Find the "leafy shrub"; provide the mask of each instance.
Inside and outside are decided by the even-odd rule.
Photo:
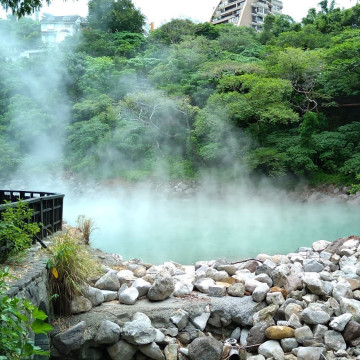
[[[360,174],[357,174],[356,177],[356,179],[359,183],[357,184],[352,184],[351,191],[350,189],[350,194],[357,194],[355,193],[360,192],[360,178]]]
[[[46,334],[53,329],[49,324],[45,323],[47,316],[44,312],[40,310],[28,300],[24,300],[16,297],[12,298],[8,297],[5,293],[6,289],[5,279],[9,277],[8,268],[0,272],[0,360],[9,360],[22,359],[26,360],[32,358],[32,355],[49,355],[49,353],[42,350],[36,346],[29,336],[30,331],[36,334]]]
[[[68,232],[66,234],[55,238],[50,249],[50,254],[47,266],[50,271],[50,284],[52,295],[58,295],[54,302],[55,311],[60,314],[68,314],[70,311],[70,305],[71,301],[75,296],[80,295],[87,283],[88,278],[95,275],[100,272],[100,265],[93,259],[85,246]]]
[[[40,230],[38,223],[30,222],[30,220],[34,210],[28,208],[27,204],[23,201],[19,200],[14,207],[8,206],[6,209],[1,215],[0,226],[0,262],[2,262],[9,258],[22,254],[23,251],[31,246],[34,235],[38,233]]]

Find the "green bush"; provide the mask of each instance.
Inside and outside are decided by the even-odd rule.
[[[42,350],[34,344],[33,340],[30,339],[29,334],[32,332],[36,334],[46,334],[53,329],[49,324],[45,323],[47,316],[44,312],[40,310],[29,301],[14,297],[12,298],[5,294],[6,288],[5,278],[9,277],[8,268],[0,272],[0,360],[9,360],[22,359],[26,360],[32,358],[32,355],[49,355],[49,353]]]
[[[24,201],[19,200],[15,206],[8,206],[4,212],[2,212],[0,222],[0,262],[3,262],[8,259],[22,254],[24,250],[30,247],[32,243],[34,235],[40,231],[39,224],[30,221],[33,212]]]

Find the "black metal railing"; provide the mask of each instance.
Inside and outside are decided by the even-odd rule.
[[[6,210],[7,207],[12,206],[16,206],[17,201],[22,200],[27,203],[29,208],[33,211],[30,221],[40,223],[40,232],[36,235],[40,240],[53,233],[62,230],[63,212],[63,204],[64,194],[51,193],[47,192],[26,191],[4,190],[0,190],[0,220],[1,218],[1,213]]]

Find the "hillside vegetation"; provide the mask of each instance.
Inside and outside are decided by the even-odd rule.
[[[214,169],[227,178],[242,175],[264,175],[274,178],[307,179],[313,183],[352,183],[360,172],[360,4],[348,10],[337,9],[326,1],[321,2],[321,11],[311,10],[301,23],[296,23],[288,16],[267,16],[262,32],[258,33],[249,28],[226,25],[195,24],[188,20],[175,19],[147,35],[143,33],[144,16],[127,0],[121,0],[108,7],[109,0],[91,0],[88,26],[75,37],[68,37],[58,50],[50,49],[34,58],[11,58],[14,49],[25,49],[36,43],[39,36],[38,23],[31,24],[29,19],[1,21],[0,28],[10,34],[6,39],[2,35],[0,77],[0,172],[2,177],[11,175],[30,159],[41,171],[61,167],[85,177],[143,179],[149,176],[172,178],[195,178],[205,169]],[[44,157],[46,161],[38,163],[37,159]],[[9,39],[15,40],[10,47]]]

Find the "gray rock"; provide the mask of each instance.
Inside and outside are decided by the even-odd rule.
[[[325,355],[326,353],[326,349],[322,347],[300,347],[296,353],[298,360],[321,360],[326,359]]]
[[[224,285],[218,285],[217,284],[209,286],[207,293],[209,296],[213,296],[222,297],[226,295],[226,286]]]
[[[243,297],[245,293],[245,287],[244,283],[240,282],[241,283],[235,283],[231,285],[230,286],[228,289],[228,293],[230,296],[237,297]]]
[[[95,287],[101,290],[103,290],[118,291],[120,287],[120,283],[116,273],[115,271],[110,270],[104,275],[95,283]]]
[[[283,360],[284,358],[284,352],[280,345],[278,341],[274,340],[268,340],[259,346],[258,351],[258,353],[262,355],[266,358],[273,358],[276,360]]]
[[[318,277],[314,276],[315,274],[318,275],[317,273],[308,273],[304,275],[302,279],[307,288],[314,294],[321,296],[325,296],[328,295],[325,289],[325,285],[323,281]]]
[[[223,348],[222,343],[211,337],[199,337],[194,340],[188,347],[189,353],[189,357],[193,360],[220,360],[221,358]]]
[[[280,292],[268,292],[266,296],[266,300],[267,304],[272,305],[270,304],[281,306],[285,301],[285,300],[282,293]]]
[[[310,324],[325,324],[330,320],[330,316],[328,312],[322,310],[320,306],[310,306],[303,310],[301,314],[301,318],[305,323]]]
[[[84,335],[86,328],[86,324],[84,320],[76,325],[54,336],[52,343],[61,353],[65,355],[69,353],[74,350],[80,349],[80,348],[84,342]]]
[[[155,340],[157,334],[156,329],[152,326],[149,318],[144,314],[140,313],[136,313],[133,318],[133,321],[125,323],[122,330],[122,338],[132,344],[137,345],[143,345],[151,343]]]
[[[155,281],[150,288],[147,295],[148,295],[149,300],[154,301],[159,301],[164,300],[170,296],[173,293],[174,289],[174,283],[172,277],[168,275],[161,275],[156,277]]]
[[[346,298],[351,299],[353,298],[353,295],[352,290],[350,284],[346,281],[340,280],[340,279],[334,284],[333,288],[332,295],[337,301],[341,301],[342,298]]]
[[[112,360],[132,360],[136,352],[136,346],[133,345],[123,340],[120,340],[120,341],[111,346],[107,347],[107,350]]]
[[[70,310],[72,314],[76,314],[89,311],[92,309],[92,304],[90,300],[83,296],[76,296],[71,302],[70,306]]]
[[[95,337],[95,341],[100,344],[113,344],[118,342],[119,340],[120,335],[121,331],[120,327],[116,324],[115,323],[108,320],[103,320],[98,329]]]
[[[90,286],[83,290],[83,295],[90,300],[93,306],[97,306],[104,302],[104,296],[101,290]]]
[[[155,328],[156,332],[156,336],[154,342],[158,344],[162,344],[166,343],[165,340],[165,334],[159,330]]]
[[[241,335],[241,329],[242,328],[238,327],[236,328],[232,331],[232,332],[230,337],[234,339],[239,340]]]
[[[340,301],[340,305],[342,313],[349,313],[353,316],[353,320],[359,322],[360,320],[360,301],[355,300],[353,299],[341,298]]]
[[[131,305],[135,304],[139,296],[139,293],[137,289],[132,287],[130,287],[119,293],[119,303],[125,304],[127,305]]]
[[[345,350],[346,348],[346,344],[344,339],[342,335],[338,332],[333,330],[328,330],[324,335],[324,341],[327,348],[327,349],[332,350],[337,350],[341,349]]]
[[[299,343],[303,343],[307,340],[309,340],[313,338],[313,333],[310,328],[309,326],[303,326],[303,327],[295,329],[295,338]]]
[[[283,338],[285,339],[281,339],[280,342],[282,348],[284,352],[291,352],[294,348],[298,347],[298,343],[296,339],[294,338]]]
[[[255,355],[251,356],[247,357],[247,359],[245,360],[265,360],[265,357],[262,355]]]
[[[137,289],[139,293],[139,297],[145,296],[148,292],[151,286],[151,284],[141,278],[137,278],[132,284],[131,287],[133,287]]]
[[[235,275],[235,273],[237,270],[237,269],[235,265],[231,265],[230,264],[226,265],[220,265],[218,268],[218,270],[222,271],[223,270],[227,272],[229,276]]]
[[[208,321],[210,317],[210,313],[209,312],[205,312],[200,315],[192,319],[192,322],[194,326],[202,331],[204,330]]]
[[[260,282],[266,283],[269,287],[269,288],[272,287],[273,282],[270,276],[264,273],[260,274],[259,274],[255,276],[254,280],[256,280]]]
[[[193,277],[191,277],[187,275],[182,275],[178,276],[174,276],[175,284],[173,295],[179,297],[191,294],[193,290],[194,286],[193,281],[194,281]]]
[[[325,332],[326,332],[330,329],[328,327],[324,325],[319,324],[315,326],[313,331],[314,335],[314,337],[321,340],[322,339],[323,339]]]
[[[257,302],[262,302],[266,297],[266,296],[270,290],[269,286],[265,283],[259,283],[261,284],[257,286],[253,292],[252,295],[253,300]]]
[[[277,312],[279,308],[279,306],[277,305],[270,305],[266,307],[255,313],[252,318],[253,320],[253,325],[254,325],[261,322],[265,322],[270,323],[273,321],[274,321],[273,318]]]
[[[295,314],[292,314],[288,320],[288,326],[289,326],[295,329],[299,328],[303,326],[299,318],[300,317]]]
[[[257,286],[264,284],[254,279],[247,279],[245,282],[245,290],[251,293],[255,290]]]
[[[250,329],[246,340],[247,346],[253,346],[258,345],[262,343],[267,340],[267,338],[265,334],[266,329],[270,326],[274,324],[274,322],[272,323],[261,322],[256,324]]]
[[[317,252],[321,252],[325,250],[331,243],[328,241],[324,240],[321,240],[314,242],[312,245],[313,250]]]
[[[180,309],[174,313],[171,317],[170,319],[172,323],[173,323],[177,326],[180,331],[185,328],[188,322],[188,318],[189,314],[185,311],[181,309]]]
[[[165,360],[165,357],[159,346],[154,342],[151,343],[146,345],[139,346],[139,350],[145,355],[151,359],[158,360]]]
[[[104,302],[107,302],[112,301],[118,299],[118,292],[116,291],[102,290],[102,292],[104,296]]]
[[[117,273],[117,277],[121,285],[125,283],[129,285],[131,282],[136,280],[136,278],[131,270],[121,270]]]
[[[213,279],[209,278],[204,278],[200,279],[195,282],[195,286],[199,291],[204,293],[208,293],[209,287],[215,285],[215,281]]]
[[[242,346],[247,346],[247,338],[249,333],[249,329],[245,329],[245,328],[241,330],[241,333],[239,343]]]
[[[330,322],[329,326],[334,330],[341,332],[343,331],[350,320],[351,320],[352,316],[351,314],[347,313],[345,313],[335,318]]]
[[[295,314],[296,315],[299,317],[300,317],[300,315],[303,310],[302,306],[296,303],[290,303],[284,308],[285,319],[288,320],[290,319],[291,315]],[[283,304],[286,305],[286,303]]]
[[[313,259],[304,259],[303,265],[305,273],[306,272],[313,272],[320,273],[324,268],[324,266],[320,263],[317,261]]]
[[[165,347],[164,352],[166,360],[176,360],[179,358],[177,357],[179,345],[177,344],[170,344]]]

